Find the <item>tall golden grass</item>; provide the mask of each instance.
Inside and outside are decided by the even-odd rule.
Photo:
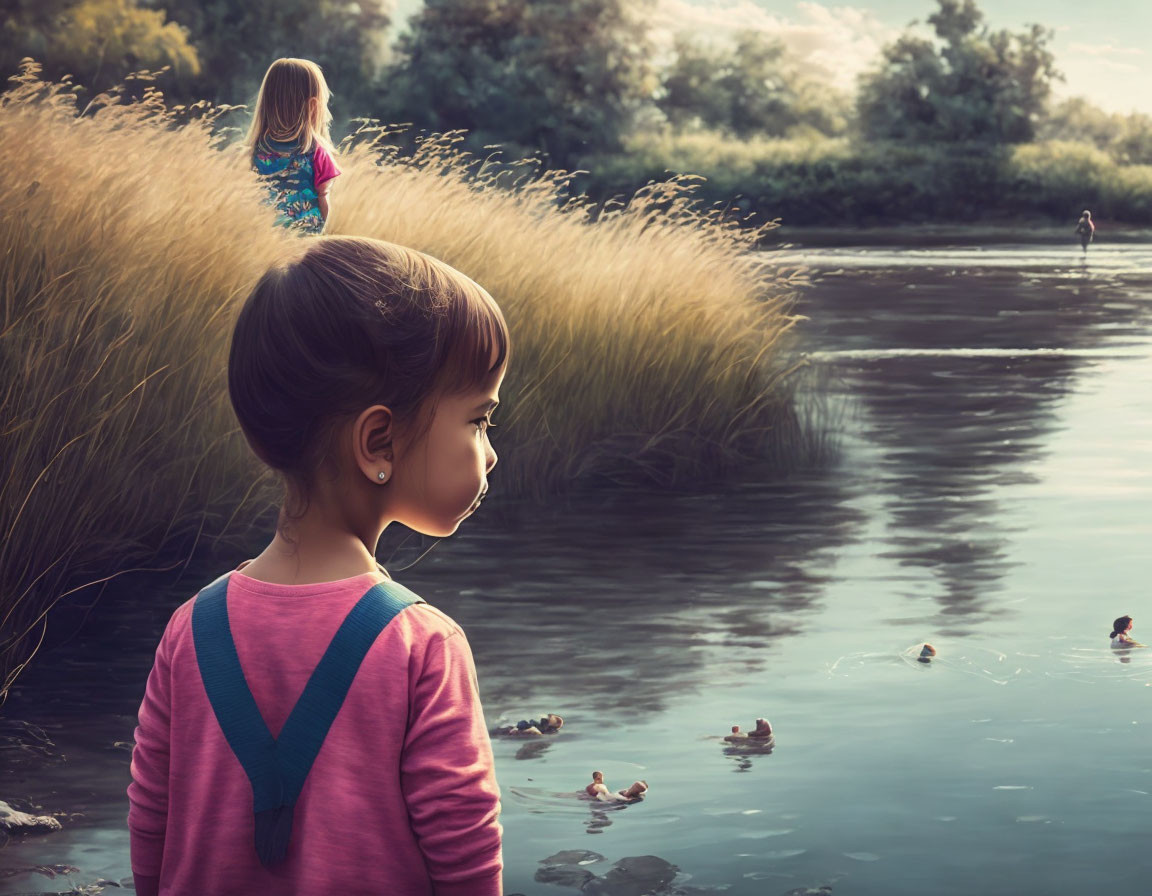
[[[166,109],[155,88],[129,103],[115,93],[102,95],[79,116],[68,83],[44,83],[31,63],[0,100],[0,371],[0,447],[5,475],[0,488],[0,645],[1,699],[44,635],[47,610],[66,592],[193,552],[206,539],[253,539],[247,527],[280,499],[279,482],[253,458],[232,416],[225,385],[226,350],[234,315],[257,277],[297,236],[276,227],[239,146],[212,134],[213,115]],[[564,174],[522,176],[457,152],[452,135],[427,140],[408,156],[387,148],[385,131],[367,124],[341,147],[329,232],[365,235],[402,243],[443,259],[483,284],[500,302],[512,330],[514,360],[504,385],[495,493],[543,496],[581,478],[637,476],[675,488],[688,477],[710,475],[794,437],[787,343],[797,317],[789,311],[804,274],[777,268],[749,250],[761,237],[712,211],[693,208],[690,181],[654,186],[594,218],[583,203],[559,201]]]

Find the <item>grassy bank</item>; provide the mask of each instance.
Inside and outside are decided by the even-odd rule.
[[[0,356],[4,388],[0,402],[0,451],[7,473],[0,488],[0,698],[40,641],[48,608],[67,590],[190,553],[208,539],[252,540],[246,527],[279,499],[278,483],[252,457],[236,426],[226,394],[224,364],[233,317],[255,279],[295,237],[275,228],[241,151],[213,139],[205,118],[179,125],[155,94],[130,105],[98,102],[79,118],[66,85],[43,84],[30,72],[0,99]],[[762,235],[693,209],[685,184],[657,186],[590,222],[581,204],[558,205],[564,175],[522,180],[515,189],[499,189],[482,170],[477,178],[449,141],[428,141],[410,158],[390,154],[370,130],[342,148],[330,230],[397,241],[442,258],[483,284],[500,301],[512,330],[515,360],[504,386],[492,495],[546,495],[586,479],[640,478],[669,487],[718,473],[750,455],[786,450],[795,433],[787,345],[795,319],[789,310],[801,278],[747,252]]]
[[[868,226],[918,222],[986,222],[1031,218],[1074,223],[1082,209],[1091,208],[1097,219],[1133,225],[1152,225],[1152,166],[1122,165],[1092,146],[1054,141],[993,149],[981,145],[940,147],[898,144],[857,144],[845,139],[769,140],[735,141],[713,133],[673,134],[647,133],[630,138],[624,154],[584,159],[583,166],[591,171],[581,185],[596,198],[629,192],[645,182],[664,180],[672,173],[702,175],[701,196],[711,202],[731,202],[743,212],[765,220],[780,218],[790,226]]]

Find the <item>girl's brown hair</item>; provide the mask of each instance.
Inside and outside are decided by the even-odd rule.
[[[1114,620],[1113,629],[1110,635],[1110,639],[1114,639],[1118,635],[1126,631],[1128,626],[1132,621],[1132,617],[1125,615]]]
[[[310,152],[317,142],[330,152],[335,152],[330,136],[331,114],[328,108],[330,93],[320,67],[310,60],[288,57],[278,59],[271,64],[263,79],[245,144],[251,152],[265,136],[273,140],[298,143],[302,152]],[[315,98],[317,113],[312,113],[311,102]]]
[[[373,404],[386,405],[392,412],[396,429],[417,440],[428,430],[438,396],[485,388],[508,361],[509,335],[505,319],[492,297],[469,278],[437,259],[395,244],[361,237],[319,237],[276,263],[259,280],[240,310],[233,332],[228,361],[229,396],[244,435],[259,458],[281,474],[306,506],[317,477],[333,457],[333,439],[342,425]]]

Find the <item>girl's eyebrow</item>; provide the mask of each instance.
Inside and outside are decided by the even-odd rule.
[[[474,408],[474,413],[485,412],[498,406],[499,402],[491,399]]]

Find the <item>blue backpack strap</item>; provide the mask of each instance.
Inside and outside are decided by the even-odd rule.
[[[391,581],[375,584],[365,593],[344,619],[287,719],[278,739],[271,736],[243,675],[228,622],[225,576],[200,591],[193,605],[192,628],[198,665],[208,697],[226,739],[246,772],[252,786],[255,817],[255,845],[262,864],[269,867],[284,859],[291,833],[293,807],[315,759],[367,651],[388,623],[404,608],[424,600],[403,586]]]

